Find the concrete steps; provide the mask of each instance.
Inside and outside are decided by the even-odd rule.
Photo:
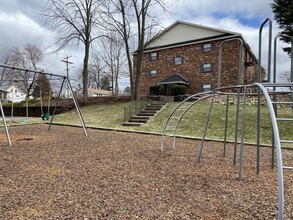
[[[122,125],[127,126],[140,126],[144,124],[158,112],[165,106],[165,103],[152,103],[144,107],[146,108],[142,110],[135,115],[131,117],[129,121],[122,124]]]

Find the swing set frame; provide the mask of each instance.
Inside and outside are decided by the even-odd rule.
[[[72,98],[79,117],[85,136],[87,136],[87,128],[85,123],[76,97],[73,91],[69,78],[66,76],[51,73],[47,73],[43,71],[39,71],[28,69],[21,68],[7,65],[4,65],[0,64],[0,67],[14,70],[18,70],[23,71],[50,76],[53,76],[57,78],[63,79],[62,82],[58,95],[57,100],[54,107],[52,116],[50,121],[48,130],[50,130],[53,122],[54,116],[55,115],[59,100],[60,97],[65,83],[67,83],[68,87],[70,90],[72,94]],[[11,142],[7,124],[6,121],[3,109],[1,99],[0,101],[0,109],[3,122],[6,134],[7,139],[9,146],[11,146]]]

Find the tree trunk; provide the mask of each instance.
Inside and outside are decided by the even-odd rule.
[[[87,42],[85,44],[85,53],[83,65],[83,70],[82,74],[83,78],[83,102],[86,102],[88,97],[88,68],[89,56],[89,52],[90,42],[88,39]]]

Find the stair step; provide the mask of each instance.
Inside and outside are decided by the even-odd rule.
[[[136,115],[138,116],[153,116],[157,113],[151,112],[142,112],[141,114],[141,112]]]
[[[148,120],[151,118],[148,116],[142,116],[136,115],[131,118],[132,119],[143,119]]]
[[[142,110],[138,113],[157,113],[157,111],[155,110]]]
[[[121,125],[128,126],[140,126],[144,124],[145,123],[131,122],[125,122]]]
[[[148,106],[143,110],[159,110],[163,107],[154,106]]]
[[[136,122],[141,123],[145,123],[149,120],[147,119],[140,119],[132,118],[128,121],[131,122]]]

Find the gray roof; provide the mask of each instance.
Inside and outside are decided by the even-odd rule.
[[[8,91],[1,88],[0,87],[0,92],[8,93]]]
[[[185,78],[185,77],[180,74],[174,74],[159,82],[158,84],[164,85],[165,84],[173,84],[177,83],[178,84],[182,84],[189,85],[189,80]]]

